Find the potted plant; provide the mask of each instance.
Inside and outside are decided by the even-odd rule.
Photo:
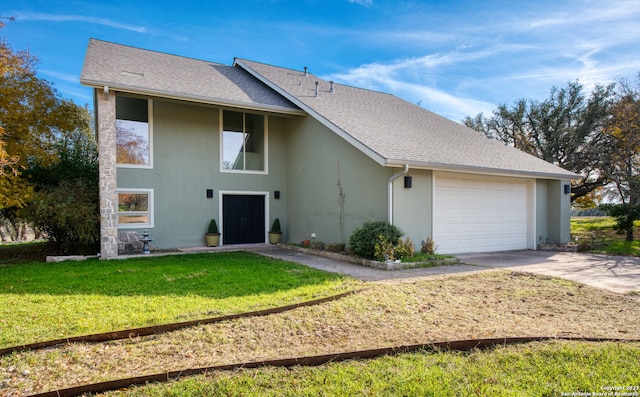
[[[212,219],[209,225],[208,231],[205,236],[206,242],[207,242],[207,246],[212,247],[218,246],[219,244],[220,234],[215,219]]]
[[[269,242],[272,244],[276,244],[280,242],[282,234],[279,218],[276,218],[273,223],[271,230],[269,232]]]

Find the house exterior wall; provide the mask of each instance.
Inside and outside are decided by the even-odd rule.
[[[215,219],[222,230],[220,192],[250,194],[258,192],[267,196],[267,229],[277,216],[286,225],[286,199],[284,124],[280,117],[268,116],[268,174],[230,173],[220,172],[220,109],[212,106],[201,106],[182,102],[166,101],[155,99],[153,105],[153,169],[118,168],[118,188],[152,188],[154,196],[154,227],[149,229],[155,247],[164,249],[205,245],[204,236],[211,219]],[[274,200],[273,190],[281,190],[281,199]],[[206,196],[206,189],[214,189],[212,199]],[[144,229],[132,229],[141,234]]]
[[[432,221],[433,219],[433,175],[432,171],[426,170],[410,170],[406,175],[412,177],[412,188],[404,188],[404,178],[400,177],[393,182],[393,205],[394,209],[393,218],[393,223],[405,232],[405,237],[409,237],[414,243],[417,250],[419,250],[421,241],[425,240],[433,235]]]
[[[570,242],[570,219],[571,215],[570,194],[564,193],[564,185],[570,185],[570,181],[566,180],[538,180],[536,186],[536,215],[537,223],[536,228],[537,244],[564,244]]]
[[[115,93],[111,92],[108,99],[98,91],[96,97],[101,159],[101,237],[103,258],[117,256],[117,231],[135,231],[142,235],[143,229],[117,229],[115,179],[119,189],[154,189],[154,225],[149,230],[155,247],[164,249],[205,245],[204,235],[211,218],[216,219],[222,230],[221,193],[266,194],[265,242],[267,230],[275,218],[279,218],[283,228],[283,241],[297,242],[310,238],[314,232],[318,241],[347,243],[352,232],[367,220],[388,220],[387,188],[389,177],[400,169],[381,166],[312,117],[283,117],[272,115],[266,117],[268,173],[225,173],[220,171],[220,108],[154,98],[152,110],[153,169],[115,167]],[[393,221],[419,247],[419,242],[433,235],[433,175],[432,171],[410,169],[408,175],[413,178],[412,188],[406,189],[402,176],[393,182]],[[569,195],[564,194],[564,186],[569,181],[537,180],[535,186],[535,238],[537,243],[566,243],[570,237],[569,221],[570,211]],[[213,198],[206,198],[206,189],[214,189]],[[280,199],[274,197],[274,191],[280,191]]]
[[[297,242],[311,238],[311,234],[315,232],[317,241],[347,243],[352,232],[367,220],[387,220],[387,179],[392,173],[393,169],[383,167],[378,164],[311,117],[287,119],[288,129],[286,145],[287,179],[287,215],[286,232],[288,241]]]
[[[538,179],[536,182],[536,196],[535,200],[536,206],[536,232],[535,236],[536,240],[536,245],[549,243],[549,236],[548,223],[549,219],[548,180],[542,180]]]
[[[548,211],[549,217],[548,221],[549,229],[549,237],[550,243],[556,243],[563,244],[570,242],[570,218],[571,214],[570,203],[570,194],[564,193],[564,186],[571,183],[566,180],[550,180],[548,183]]]

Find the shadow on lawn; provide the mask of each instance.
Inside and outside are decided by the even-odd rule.
[[[247,252],[219,252],[209,253],[139,258],[123,260],[102,261],[95,259],[78,262],[69,261],[56,263],[29,262],[0,266],[0,294],[42,294],[61,295],[94,294],[112,296],[182,296],[193,295],[219,299],[235,296],[266,294],[343,279],[340,275],[321,271],[300,265]]]

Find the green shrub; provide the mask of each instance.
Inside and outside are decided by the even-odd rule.
[[[407,238],[403,241],[400,237],[395,244],[382,235],[379,235],[375,247],[374,258],[379,261],[394,260],[398,259],[402,260],[413,257],[415,252],[414,245],[410,238]]]
[[[374,247],[374,259],[378,261],[395,260],[395,253],[394,246],[384,235],[379,235],[376,243]]]
[[[211,219],[208,229],[207,234],[219,234],[219,230],[215,219]]]
[[[432,255],[435,253],[436,248],[434,240],[430,237],[426,238],[428,239],[422,241],[421,253]]]
[[[394,255],[396,259],[400,259],[402,260],[413,257],[415,253],[414,245],[411,239],[408,237],[403,241],[402,239],[398,239],[397,244],[394,248]]]
[[[280,218],[275,218],[275,219],[272,225],[271,232],[274,233],[281,233],[281,225],[279,219]]]
[[[387,221],[367,221],[359,228],[353,232],[349,239],[349,244],[351,252],[357,256],[373,259],[375,258],[375,245],[380,241],[378,236],[383,236],[386,240],[394,242],[401,238],[404,233],[397,227],[388,223]]]

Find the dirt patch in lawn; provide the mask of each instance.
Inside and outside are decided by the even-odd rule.
[[[75,344],[42,351],[18,353],[0,359],[0,395],[27,394],[57,389],[75,385],[182,369],[248,361],[321,354],[437,341],[512,336],[552,336],[640,338],[640,307],[635,297],[616,294],[560,279],[519,272],[497,271],[479,274],[397,282],[369,283],[370,289],[337,301],[260,318],[251,318],[192,328],[162,335],[98,344]]]

